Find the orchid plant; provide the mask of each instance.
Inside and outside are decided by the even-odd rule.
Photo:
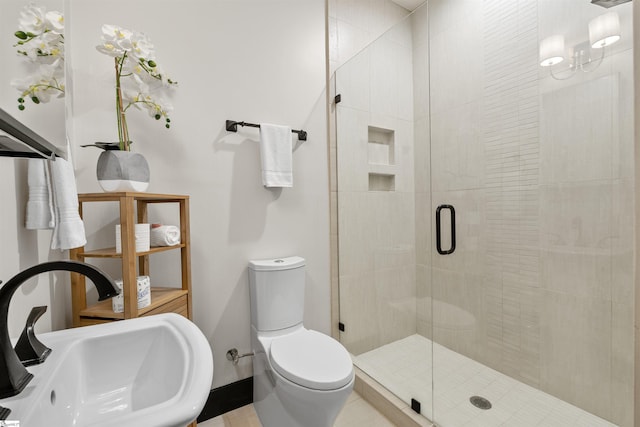
[[[102,25],[102,43],[96,47],[99,52],[114,58],[115,73],[116,109],[120,150],[129,151],[131,142],[127,125],[126,114],[130,107],[147,110],[151,117],[157,120],[164,118],[165,127],[170,128],[170,122],[169,114],[172,108],[169,102],[160,94],[162,90],[177,84],[175,80],[169,79],[156,62],[155,57],[154,47],[148,37],[142,33],[132,31],[113,25]]]
[[[65,92],[64,79],[64,19],[63,14],[57,11],[46,11],[45,7],[29,4],[21,11],[18,29],[14,34],[18,41],[14,46],[18,54],[37,66],[37,71],[31,75],[21,79],[14,79],[11,83],[20,93],[18,100],[18,109],[25,110],[25,99],[29,98],[34,104],[47,103],[52,96],[63,97]]]

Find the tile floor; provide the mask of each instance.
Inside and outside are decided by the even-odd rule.
[[[432,352],[431,341],[421,335],[413,335],[355,357],[353,363],[405,402],[410,402],[413,397],[421,402],[422,412],[426,417],[445,427],[537,427],[615,427],[615,425],[539,390],[522,383],[438,344],[433,345],[433,356],[436,367],[432,392],[432,371],[431,366]],[[478,409],[469,403],[469,397],[477,395],[487,398],[493,405],[489,410]],[[430,403],[435,393],[435,419]]]
[[[433,355],[436,365],[434,385],[435,393],[435,420],[437,424],[447,427],[617,427],[611,423],[532,387],[522,383],[438,344],[433,344]],[[393,393],[407,403],[413,398],[422,402],[422,413],[432,421],[434,413],[430,403],[433,394],[431,361],[432,355],[431,341],[419,335],[413,335],[406,338],[354,357],[355,364],[370,376],[383,384]],[[337,419],[334,427],[393,427],[393,424],[354,391]],[[251,404],[197,425],[200,427],[262,427]],[[482,410],[470,405],[469,397],[475,395],[483,396],[492,402],[491,410]]]
[[[370,405],[355,392],[353,392],[342,411],[339,415],[334,426],[335,427],[395,427],[392,423],[374,408]],[[198,423],[198,427],[260,427],[262,426],[254,410],[253,405],[248,405],[225,414],[206,421],[202,423]]]

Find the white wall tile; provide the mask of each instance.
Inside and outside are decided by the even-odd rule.
[[[368,188],[368,136],[369,114],[355,109],[344,108],[339,106],[337,110],[337,145],[338,185],[340,191],[366,191]]]
[[[612,358],[611,339],[611,302],[603,300],[550,291],[544,291],[541,337],[545,345],[541,347],[541,385],[543,389],[562,399],[579,407],[588,408],[594,413],[604,417],[611,417],[610,403],[606,397],[611,395],[611,362]],[[585,388],[593,393],[584,393]]]
[[[570,181],[608,179],[613,178],[612,161],[613,148],[619,145],[619,134],[617,130],[617,118],[619,114],[618,89],[617,76],[610,75],[542,95],[540,132],[541,177],[544,183]],[[598,104],[597,110],[591,107]]]
[[[351,58],[347,63],[343,65],[335,75],[336,83],[336,93],[341,95],[341,101],[339,107],[353,108],[364,111],[369,111],[371,99],[370,90],[371,82],[370,84],[371,53],[366,50]]]
[[[486,165],[480,125],[480,103],[461,104],[444,112],[432,114],[431,125],[431,159],[439,159],[432,162],[432,187],[434,191],[473,189],[480,188],[483,182]]]
[[[386,38],[382,38],[370,46],[371,58],[371,63],[370,74],[371,78],[370,85],[371,101],[370,108],[372,113],[393,117],[398,117],[399,100],[398,97],[398,85],[399,80],[398,65],[399,54],[397,45]]]
[[[634,388],[633,381],[634,363],[633,326],[633,309],[632,299],[628,299],[625,303],[612,303],[612,335],[611,340],[612,358],[611,379],[612,383],[611,392],[611,420],[619,426],[633,426]]]

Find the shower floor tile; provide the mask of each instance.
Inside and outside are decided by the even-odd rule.
[[[421,402],[422,415],[443,427],[534,427],[538,426],[551,427],[617,427],[611,423],[546,393],[529,386],[438,344],[433,344],[429,339],[416,334],[354,357],[354,364],[408,404],[412,398]],[[488,410],[478,409],[469,402],[470,396],[483,396],[491,402],[492,408]],[[435,361],[435,375],[431,374],[432,357]],[[435,394],[435,414],[430,405]]]

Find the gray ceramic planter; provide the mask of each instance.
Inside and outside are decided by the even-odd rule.
[[[107,192],[124,191],[132,191],[143,192],[148,188],[150,176],[150,172],[148,164],[146,160],[141,154],[128,151],[108,150],[102,152],[98,158],[97,167],[97,175],[98,181],[103,190]]]

